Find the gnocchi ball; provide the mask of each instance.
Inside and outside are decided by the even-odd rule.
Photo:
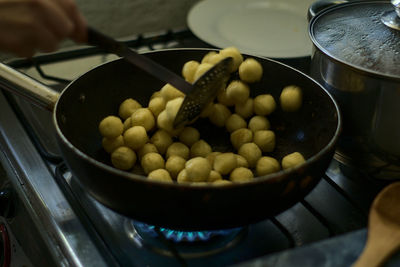
[[[116,138],[111,139],[107,138],[104,137],[102,140],[102,146],[106,152],[110,153],[114,151],[115,149],[124,145],[124,140],[122,135],[121,135]]]
[[[194,76],[196,71],[200,64],[199,62],[194,60],[190,60],[183,65],[182,71],[182,75],[185,79],[187,81],[190,83],[193,83],[194,81]]]
[[[162,97],[161,94],[161,92],[160,91],[156,91],[153,93],[152,94],[150,98],[150,100],[157,97]]]
[[[157,147],[153,144],[151,143],[147,143],[137,151],[137,154],[140,160],[145,154],[152,152],[157,153],[158,153]]]
[[[211,115],[210,113],[209,119],[213,124],[219,127],[223,127],[225,124],[227,120],[231,115],[231,111],[224,105],[217,103],[213,105],[213,111]]]
[[[236,105],[235,104],[234,100],[229,98],[225,89],[226,88],[222,88],[218,93],[217,95],[217,99],[218,103],[219,103],[228,107],[232,106]]]
[[[179,134],[183,129],[183,127],[176,129],[175,129],[173,125],[174,121],[174,118],[169,117],[167,112],[165,111],[167,110],[163,110],[159,115],[157,118],[157,125],[159,128],[164,130],[171,134],[173,136],[178,136]]]
[[[246,128],[241,128],[231,133],[230,138],[230,140],[232,144],[235,149],[239,149],[243,144],[247,143],[252,142],[253,138],[253,132],[250,130]]]
[[[173,120],[174,120],[177,114],[177,113],[181,106],[183,102],[184,98],[182,97],[178,97],[174,99],[167,102],[165,109],[166,112],[169,118],[170,118]]]
[[[134,165],[136,161],[136,155],[134,151],[128,147],[124,146],[121,146],[113,151],[111,154],[111,159],[112,165],[116,168],[123,170],[127,170],[131,169]]]
[[[220,54],[218,52],[217,54],[211,55],[209,58],[207,63],[209,63],[213,65],[217,64],[218,63],[223,59],[225,58]]]
[[[215,158],[217,155],[221,154],[221,152],[216,151],[209,153],[206,157],[206,158],[209,162],[211,166],[213,166]]]
[[[155,97],[150,100],[148,106],[149,110],[153,113],[154,117],[156,117],[164,110],[166,105],[166,101],[161,97]]]
[[[233,182],[250,182],[252,179],[253,181],[254,176],[253,172],[249,169],[244,167],[237,167],[239,168],[235,168],[230,174],[229,179]]]
[[[200,134],[198,130],[196,128],[188,126],[189,127],[185,127],[179,135],[178,138],[181,142],[190,147],[196,142],[200,139]]]
[[[166,102],[167,102],[178,97],[183,97],[186,95],[180,91],[176,88],[174,87],[170,84],[165,84],[160,90],[160,96],[163,97]]]
[[[228,132],[233,132],[241,128],[245,128],[247,127],[247,123],[240,115],[236,114],[232,114],[227,120],[225,124],[225,126]]]
[[[213,64],[209,63],[201,63],[198,67],[195,73],[193,79],[194,77],[194,81],[195,81],[199,78],[210,69],[213,67]]]
[[[222,180],[223,179],[221,175],[221,174],[214,170],[211,170],[210,173],[209,178],[208,176],[207,182],[212,183],[218,180]]]
[[[254,100],[255,99],[249,98],[242,104],[236,104],[235,107],[235,113],[236,113],[245,119],[246,119],[250,118],[253,114],[253,110]]]
[[[166,156],[167,160],[170,156],[176,155],[174,156],[179,156],[185,159],[185,160],[189,159],[190,151],[189,147],[184,144],[180,142],[173,142],[168,148],[166,152]]]
[[[219,51],[219,52],[224,58],[227,57],[232,57],[233,59],[233,63],[232,67],[231,72],[235,72],[239,67],[243,61],[243,57],[239,50],[235,47],[228,47]]]
[[[274,150],[275,146],[275,134],[273,131],[267,130],[260,130],[255,132],[254,133],[253,142],[260,148],[262,152],[271,152]]]
[[[177,177],[177,181],[179,184],[184,183],[189,183],[191,182],[188,177],[187,174],[187,173],[186,169],[184,169],[180,171]]]
[[[226,94],[228,99],[232,100],[235,104],[242,104],[246,102],[249,97],[250,93],[250,89],[248,85],[243,82],[238,80],[233,80],[235,81],[230,82],[226,89]]]
[[[257,161],[256,168],[256,172],[258,176],[260,176],[267,175],[272,173],[277,172],[280,170],[280,165],[278,161],[275,158],[267,156],[263,156]]]
[[[119,111],[118,113],[120,117],[124,120],[125,120],[132,115],[135,110],[142,107],[142,106],[140,103],[133,99],[132,98],[128,98],[121,103],[119,107]]]
[[[276,103],[272,95],[268,94],[261,94],[263,95],[258,95],[258,96],[254,98],[253,109],[253,110],[256,115],[260,115],[265,116],[271,114],[276,108]]]
[[[237,154],[235,154],[237,161],[237,167],[243,167],[248,168],[248,163],[246,159],[242,156]]]
[[[129,147],[134,150],[136,150],[140,148],[145,145],[148,141],[149,139],[146,130],[143,126],[134,126],[130,128],[123,134],[124,140],[125,145]]]
[[[264,116],[263,116],[258,115],[254,116],[250,119],[248,124],[248,128],[254,132],[261,130],[266,130],[270,129],[270,123],[268,119]]]
[[[178,174],[182,171],[185,167],[186,160],[180,156],[172,155],[167,160],[165,164],[165,168],[170,174],[173,179],[177,179]]]
[[[302,154],[298,152],[294,152],[294,153],[289,154],[282,158],[282,168],[285,169],[292,168],[302,164],[306,161],[305,160]]]
[[[297,86],[292,85],[290,86],[286,86],[282,91],[280,97],[280,104],[283,111],[288,112],[293,112],[299,110],[302,105],[302,93],[301,88]]]
[[[211,167],[207,159],[202,157],[194,157],[186,162],[185,167],[187,174],[188,179],[193,182],[200,182],[205,181],[207,180],[209,176],[211,171]]]
[[[151,152],[144,155],[143,156],[140,162],[143,169],[146,174],[148,174],[154,170],[160,169],[164,169],[165,163],[164,159],[163,158],[160,154],[153,152]]]
[[[239,67],[239,76],[241,80],[248,83],[252,83],[257,82],[261,80],[263,74],[263,70],[262,66],[256,59],[252,58],[248,58],[242,62]]]
[[[148,175],[148,179],[150,180],[164,182],[173,182],[173,181],[168,171],[164,169],[158,169],[151,171]]]
[[[198,157],[205,157],[212,152],[212,149],[210,145],[205,141],[201,139],[200,140],[196,142],[191,146],[190,151],[190,156],[191,158]]]
[[[247,161],[250,168],[254,168],[256,165],[257,161],[261,158],[262,154],[262,152],[258,146],[254,143],[252,142],[250,143],[246,143],[241,146],[238,151],[238,154],[244,157]]]
[[[121,119],[115,116],[107,116],[100,122],[99,127],[100,134],[104,137],[109,138],[111,139],[116,138],[123,133],[123,129],[124,127],[122,122]]]
[[[166,131],[161,129],[158,129],[153,135],[150,140],[152,142],[151,143],[155,145],[159,153],[163,155],[166,153],[167,149],[173,142],[171,135]]]
[[[138,108],[131,116],[131,125],[134,126],[142,126],[147,130],[145,131],[149,131],[155,127],[155,119],[153,113],[147,108]]]
[[[131,121],[131,117],[128,117],[123,123],[123,132],[124,132],[128,129],[132,127]]]
[[[212,185],[219,186],[229,185],[233,183],[232,182],[228,180],[223,179],[221,180],[217,180],[212,183]]]
[[[211,51],[209,52],[202,58],[201,63],[209,63],[210,58],[213,56],[217,54],[217,52],[215,51]]]
[[[226,153],[223,153],[219,154],[215,157],[213,165],[213,169],[218,172],[222,175],[226,175],[230,173],[231,171],[237,167],[237,159],[235,154],[230,152]]]

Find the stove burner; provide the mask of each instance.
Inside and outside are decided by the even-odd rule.
[[[198,258],[213,255],[219,253],[235,246],[245,235],[247,231],[247,227],[211,231],[185,231],[175,230],[159,227],[136,221],[127,220],[125,226],[129,237],[137,246],[146,248],[165,256],[176,257],[176,254],[185,259]]]

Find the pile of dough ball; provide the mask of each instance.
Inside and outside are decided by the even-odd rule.
[[[225,152],[213,151],[207,140],[202,139],[198,130],[190,125],[186,125],[178,129],[173,128],[173,122],[185,96],[184,94],[170,84],[166,84],[152,95],[145,107],[131,97],[120,104],[118,115],[107,116],[99,123],[99,131],[103,138],[102,143],[103,149],[111,155],[111,163],[116,168],[137,173],[139,169],[151,180],[166,182],[189,183],[193,185],[213,184],[220,185],[252,181],[255,177],[267,175],[281,170],[295,167],[305,162],[304,157],[297,151],[283,157],[280,162],[268,154],[275,150],[276,136],[267,117],[277,109],[276,99],[268,93],[258,95],[254,98],[250,97],[251,84],[262,80],[263,70],[262,66],[256,59],[249,57],[245,59],[236,47],[229,47],[218,51],[209,51],[200,62],[193,60],[186,62],[182,69],[182,75],[186,81],[193,83],[215,64],[225,57],[233,57],[233,63],[231,71],[233,77],[226,86],[222,88],[215,100],[199,115],[203,118],[208,118],[211,123],[228,131],[234,152]],[[283,88],[279,100],[281,109],[286,112],[294,112],[300,109],[302,104],[302,91],[298,86],[290,85]]]

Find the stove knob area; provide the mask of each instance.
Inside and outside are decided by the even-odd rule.
[[[8,219],[14,217],[15,211],[15,194],[14,190],[10,187],[5,187],[0,190],[0,217],[3,217]]]

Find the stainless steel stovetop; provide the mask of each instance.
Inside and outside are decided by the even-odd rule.
[[[298,261],[287,255],[302,255],[315,259],[304,266],[328,266],[335,261],[350,264],[357,256],[364,244],[369,207],[375,195],[389,182],[372,178],[367,172],[342,164],[335,158],[320,183],[305,199],[286,211],[270,219],[239,229],[237,234],[207,242],[203,241],[191,242],[185,241],[178,243],[147,232],[137,223],[108,209],[88,196],[70,174],[58,152],[50,113],[6,93],[0,91],[0,162],[6,174],[0,180],[4,188],[12,188],[18,197],[17,204],[13,204],[14,216],[7,216],[9,228],[14,234],[26,253],[37,266],[221,266],[239,264],[245,266],[265,266],[269,263],[275,266],[297,266]],[[29,61],[15,60],[10,65],[52,86],[62,89],[64,80],[71,80],[98,64],[116,58],[91,48],[80,48],[75,50],[34,58],[39,67]],[[127,43],[139,51],[171,47],[202,47],[207,46],[189,32],[184,30],[141,36]],[[319,255],[314,249],[312,254],[307,249],[329,241],[332,252]],[[347,238],[345,243],[358,243],[343,253],[343,238]],[[193,233],[176,233],[182,237]],[[283,259],[291,259],[292,264]]]

